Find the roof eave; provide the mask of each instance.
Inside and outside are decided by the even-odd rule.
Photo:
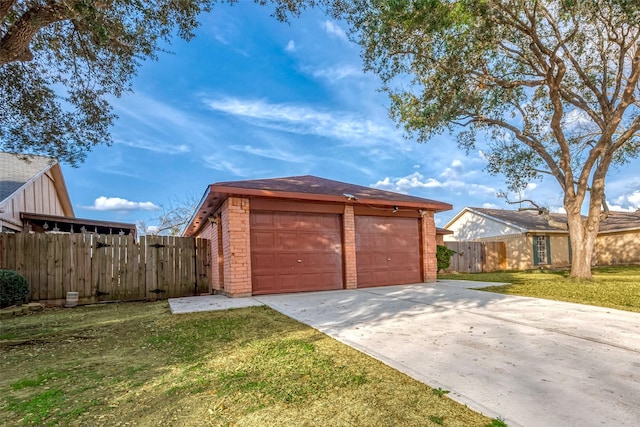
[[[198,234],[207,221],[208,216],[215,212],[228,197],[233,196],[258,197],[318,202],[373,206],[385,206],[390,207],[397,206],[405,208],[424,209],[439,212],[453,209],[451,204],[433,201],[425,202],[401,201],[361,198],[349,201],[344,195],[326,195],[309,193],[278,191],[259,189],[244,188],[211,184],[205,192],[196,210],[188,222],[182,233],[183,236],[190,236]]]
[[[465,212],[470,212],[480,216],[491,220],[508,226],[514,228],[518,230],[522,233],[531,232],[526,228],[518,225],[484,213],[473,209],[474,208],[465,207],[462,211],[446,224],[444,228],[447,228],[460,218]]]
[[[54,185],[58,194],[59,199],[63,210],[64,216],[71,217],[75,217],[75,215],[68,191],[61,168],[60,163],[56,160],[55,164],[50,168],[54,179]]]

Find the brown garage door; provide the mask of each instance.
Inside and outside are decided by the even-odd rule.
[[[413,283],[422,282],[421,274],[419,242],[419,219],[395,217],[355,216],[356,242],[356,258],[358,287],[367,287]]]
[[[277,293],[342,289],[342,253],[340,215],[260,211],[251,212],[251,245],[252,281],[253,295]]]

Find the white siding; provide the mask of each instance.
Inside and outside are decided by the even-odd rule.
[[[446,228],[454,232],[452,235],[444,235],[444,241],[472,241],[485,238],[518,234],[522,233],[522,230],[469,211],[466,211],[453,223]]]

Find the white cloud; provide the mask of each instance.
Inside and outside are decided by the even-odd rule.
[[[248,177],[255,173],[253,170],[245,168],[240,167],[236,165],[232,162],[227,159],[223,160],[213,155],[203,156],[203,160],[204,160],[207,167],[221,172],[230,173],[237,176],[244,177]],[[246,160],[242,163],[246,164]]]
[[[101,211],[134,211],[139,210],[152,211],[159,210],[160,207],[151,202],[136,202],[117,197],[111,197],[101,196],[96,198],[92,206],[85,206],[86,209]]]
[[[119,139],[115,142],[129,147],[136,148],[159,153],[172,154],[182,154],[187,153],[191,151],[189,146],[185,144],[173,145],[169,145],[148,140],[125,140]]]
[[[332,21],[328,20],[325,20],[322,25],[324,29],[328,34],[336,37],[343,40],[348,40],[346,33],[342,29],[341,27]]]
[[[232,150],[266,158],[288,162],[297,163],[306,163],[312,160],[308,156],[302,156],[289,151],[285,151],[275,148],[263,148],[246,145],[244,146],[234,145],[230,147]]]
[[[489,209],[498,209],[501,208],[497,205],[493,203],[483,203],[482,206],[482,208]]]
[[[381,142],[387,144],[403,140],[396,130],[389,126],[382,125],[373,120],[341,111],[320,111],[310,107],[287,104],[274,104],[259,100],[244,100],[236,98],[224,98],[219,100],[205,99],[205,103],[210,109],[235,116],[241,119],[248,121],[257,126],[303,135],[313,135],[342,140],[351,145],[363,144],[368,145],[375,145]]]
[[[624,211],[628,211],[633,212],[640,209],[640,190],[636,190],[630,193],[621,195],[613,200],[609,207],[612,210]]]
[[[586,112],[577,109],[573,109],[566,114],[564,121],[564,125],[573,128],[582,125],[588,125],[593,124],[592,120],[589,117]]]
[[[439,176],[445,178],[449,180],[456,179],[461,179],[465,177],[464,173],[464,165],[462,161],[458,159],[456,159],[451,162],[450,166],[443,171]],[[475,174],[476,171],[472,171],[466,175]]]
[[[610,211],[625,212],[636,212],[637,210],[636,208],[630,207],[629,206],[625,207],[624,207],[620,205],[609,205],[609,207]]]
[[[402,193],[408,193],[409,190],[423,188],[440,188],[467,194],[473,196],[487,197],[490,196],[494,197],[497,191],[495,188],[480,184],[463,182],[459,180],[449,179],[442,181],[432,178],[426,178],[418,171],[404,177],[390,179],[388,176],[372,185],[372,187]]]
[[[346,78],[353,77],[360,77],[364,75],[362,71],[358,67],[350,65],[343,65],[339,66],[326,68],[317,69],[310,72],[314,78],[320,78],[325,79],[332,83]]]
[[[290,52],[294,52],[296,49],[295,42],[292,40],[290,40],[286,46],[285,49],[285,51]]]

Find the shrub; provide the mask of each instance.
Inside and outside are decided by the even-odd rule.
[[[436,254],[437,262],[437,271],[439,272],[447,269],[450,265],[450,260],[452,255],[457,252],[442,245],[437,245],[437,250]]]
[[[11,270],[0,270],[0,308],[10,306],[16,304],[29,302],[29,285],[27,281],[23,276],[16,272]]]

